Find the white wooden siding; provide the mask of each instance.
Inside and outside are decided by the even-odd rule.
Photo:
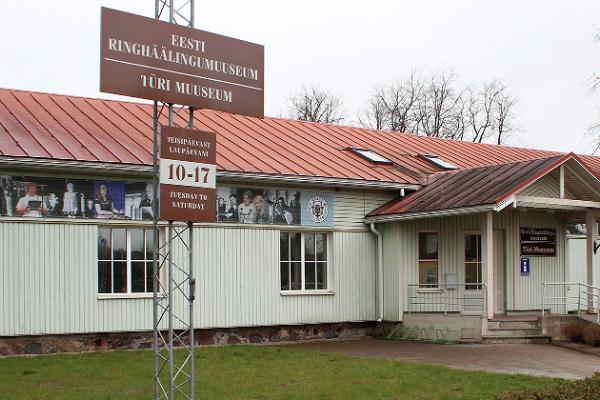
[[[197,279],[197,299],[195,303],[195,319],[197,327],[232,327],[371,320],[376,320],[376,242],[373,234],[366,232],[331,232],[330,237],[330,275],[328,281],[335,294],[282,296],[280,292],[279,257],[279,231],[274,229],[239,228],[216,226],[195,228],[195,272]],[[0,222],[0,273],[2,278],[0,285],[0,336],[150,330],[152,325],[152,299],[121,299],[99,300],[97,296],[97,225],[92,223],[8,222]],[[182,260],[184,252],[181,245],[174,249],[174,259]]]
[[[565,226],[556,216],[542,212],[513,212],[511,213],[500,213],[496,219],[497,223],[504,227],[506,233],[507,263],[507,306],[509,310],[541,310],[541,295],[544,282],[560,282],[565,280]],[[548,257],[530,256],[530,275],[521,277],[520,270],[520,227],[529,227],[552,228],[556,229],[557,252],[555,257]],[[551,296],[559,295],[560,288],[553,288],[546,293]]]
[[[365,229],[364,219],[365,215],[382,205],[398,196],[398,192],[357,191],[356,191],[344,190],[338,192],[334,192],[335,211],[334,220],[334,225],[338,228],[352,228]]]
[[[559,282],[565,280],[565,228],[563,223],[552,214],[529,212],[524,213],[506,211],[494,215],[494,230],[503,230],[505,239],[505,257],[507,289],[507,310],[535,310],[541,308],[541,293],[543,282]],[[439,279],[443,284],[445,273],[457,273],[459,283],[464,281],[464,273],[461,236],[468,231],[482,231],[483,223],[481,214],[440,218],[432,218],[402,222],[398,222],[400,254],[399,267],[403,273],[405,285],[418,283],[418,231],[440,231],[439,244],[439,264],[440,270]],[[545,227],[557,229],[557,257],[531,257],[531,271],[529,276],[520,276],[520,226]],[[404,311],[408,311],[408,293],[405,289],[402,306]],[[437,311],[432,308],[422,311]]]
[[[569,282],[587,284],[587,264],[586,251],[587,245],[585,236],[569,236],[567,239],[567,244],[566,249],[567,253],[566,260],[566,280]],[[600,264],[600,251],[597,251],[594,256],[595,260],[594,264],[597,269]],[[593,286],[600,287],[600,274],[595,274],[595,281]]]
[[[537,181],[531,185],[522,190],[519,194],[530,196],[549,197],[556,198],[560,198],[560,182],[559,171],[560,170],[556,169]],[[570,198],[574,198],[568,190],[566,190],[565,197]]]

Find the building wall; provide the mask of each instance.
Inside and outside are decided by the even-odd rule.
[[[513,212],[499,215],[499,227],[505,230],[506,234],[507,258],[507,309],[512,310],[541,310],[542,287],[544,282],[564,282],[566,277],[565,261],[566,257],[565,245],[566,237],[566,229],[564,223],[554,215],[542,212]],[[520,227],[531,227],[552,228],[556,229],[557,253],[555,257],[538,257],[530,256],[530,275],[521,277],[520,270]],[[562,290],[556,287],[550,289],[546,292],[548,296],[555,296],[562,295]]]
[[[541,292],[544,282],[564,282],[565,274],[565,224],[552,214],[532,211],[522,212],[505,211],[494,215],[494,231],[504,231],[505,243],[505,258],[507,289],[507,302],[506,306],[508,311],[540,310]],[[406,285],[418,283],[418,231],[440,231],[439,248],[440,282],[444,283],[446,274],[457,274],[458,282],[464,282],[463,249],[462,237],[465,232],[476,231],[484,232],[484,215],[480,214],[439,218],[428,218],[410,221],[397,222],[400,252],[398,265],[399,271],[402,271],[405,293],[400,297],[401,307],[405,312],[409,311],[409,297],[411,293]],[[554,228],[557,234],[557,257],[531,257],[531,271],[529,276],[520,276],[520,226],[527,227]],[[441,311],[440,307],[422,306],[418,310],[413,308],[413,311]],[[549,291],[550,296],[558,292]]]
[[[332,294],[282,295],[280,291],[279,252],[279,229],[275,227],[250,227],[235,225],[203,225],[194,228],[195,272],[197,283],[194,319],[197,328],[218,328],[356,321],[371,321],[376,319],[376,240],[362,221],[365,212],[391,199],[393,195],[372,194],[355,191],[335,192],[335,228],[330,230],[330,275],[328,281]],[[132,331],[152,329],[152,298],[99,299],[97,292],[97,261],[98,221],[50,220],[29,220],[14,218],[0,219],[0,299],[0,336]],[[174,248],[174,259],[183,262],[185,254],[183,246]]]

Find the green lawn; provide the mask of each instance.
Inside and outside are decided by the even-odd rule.
[[[539,387],[561,382],[561,380],[515,375],[503,375],[480,372],[461,371],[444,367],[405,362],[358,358],[278,347],[230,346],[198,349],[196,354],[198,399],[445,399],[487,399],[510,390]],[[0,399],[65,399],[150,399],[152,395],[152,351],[120,351],[101,353],[8,358],[0,359]]]

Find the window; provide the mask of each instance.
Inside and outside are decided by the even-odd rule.
[[[328,264],[327,247],[327,233],[280,232],[280,253],[281,287],[281,291],[328,290],[327,281]]]
[[[467,290],[481,290],[483,285],[477,285],[482,282],[482,267],[481,244],[481,234],[465,234],[465,282]]]
[[[362,157],[374,163],[385,164],[391,164],[394,163],[390,160],[371,150],[358,148],[350,148],[350,150]]]
[[[423,287],[437,287],[438,283],[438,270],[439,266],[438,249],[438,232],[419,232],[419,284]]]
[[[424,158],[435,165],[443,169],[447,170],[451,170],[460,169],[455,165],[450,163],[435,155],[434,155],[425,154],[421,156]]]
[[[98,292],[108,294],[143,293],[153,292],[153,234],[152,229],[132,228],[118,228],[100,227],[98,238]]]

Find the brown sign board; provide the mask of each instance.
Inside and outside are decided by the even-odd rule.
[[[522,256],[556,256],[556,230],[553,228],[541,228],[521,227],[520,237],[521,253]]]
[[[162,127],[160,151],[160,185],[159,216],[161,220],[198,222],[215,222],[216,204],[216,134],[209,132],[170,127]]]
[[[262,118],[264,114],[264,46],[208,32],[102,7],[101,38],[100,90],[104,92],[184,105],[198,109],[205,108],[247,115]]]
[[[556,256],[556,243],[525,243],[521,242],[521,256]]]

